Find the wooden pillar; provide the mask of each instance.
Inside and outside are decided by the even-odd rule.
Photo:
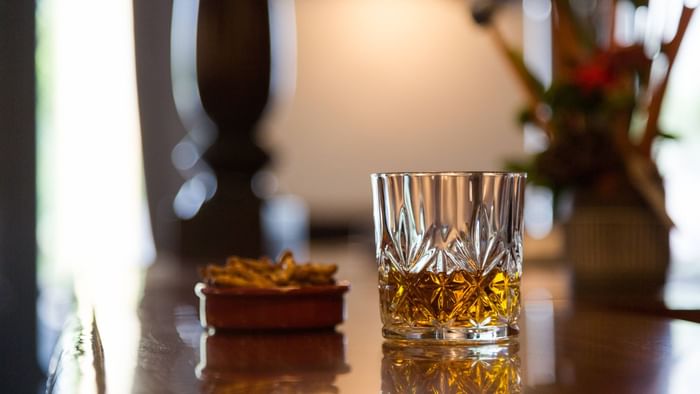
[[[261,116],[268,100],[270,73],[270,38],[267,1],[251,0],[221,1],[217,0],[200,0],[198,19],[197,42],[197,76],[200,96],[204,109],[217,126],[217,139],[204,153],[203,158],[212,169],[217,179],[217,190],[212,199],[203,204],[199,211],[193,218],[181,221],[180,244],[182,256],[195,259],[219,259],[231,254],[258,256],[261,252],[261,234],[259,214],[261,202],[252,192],[250,184],[252,176],[268,161],[268,156],[255,144],[254,137],[257,123]]]

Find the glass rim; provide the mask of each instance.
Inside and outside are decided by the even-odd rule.
[[[476,176],[474,175],[483,176],[515,176],[527,178],[527,173],[520,171],[444,171],[397,171],[395,172],[376,172],[370,174],[372,178],[385,177],[401,177],[405,176],[418,177],[429,177],[438,176],[459,177]]]

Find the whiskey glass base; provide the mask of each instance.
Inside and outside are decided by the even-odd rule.
[[[453,343],[476,344],[483,344],[496,343],[509,340],[517,336],[519,332],[517,328],[506,325],[501,326],[497,326],[474,328],[424,328],[408,327],[404,328],[394,327],[384,327],[382,331],[384,338],[393,340],[418,341],[422,343]]]

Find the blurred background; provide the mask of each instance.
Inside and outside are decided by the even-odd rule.
[[[383,171],[502,170],[507,161],[542,149],[537,130],[524,130],[516,120],[518,109],[526,97],[488,32],[473,22],[467,2],[455,0],[268,0],[269,58],[256,63],[261,71],[269,67],[269,92],[259,119],[242,131],[263,153],[240,172],[243,182],[222,184],[220,173],[228,169],[206,155],[223,134],[209,115],[197,83],[197,1],[173,0],[128,2],[41,0],[0,4],[0,284],[0,351],[5,366],[13,358],[15,367],[3,368],[0,381],[23,379],[29,384],[49,368],[49,358],[78,292],[94,293],[108,276],[136,303],[141,283],[127,278],[165,256],[178,256],[189,225],[203,215],[224,188],[243,185],[252,195],[260,253],[274,254],[291,247],[302,259],[309,258],[309,242],[350,237],[372,249],[370,173]],[[673,261],[700,276],[699,178],[700,162],[700,23],[695,17],[678,56],[661,120],[681,138],[657,146],[657,155],[666,186],[668,211],[677,225],[672,232]],[[551,4],[546,0],[510,1],[498,15],[498,25],[508,41],[523,49],[528,64],[544,85],[551,83]],[[548,190],[532,187],[527,198],[525,262],[555,264],[563,259],[563,237]],[[645,9],[644,22],[664,24],[683,0]],[[230,203],[227,209],[207,221],[246,228]],[[245,144],[223,149],[231,155],[246,156]],[[213,239],[229,230],[212,226],[206,236]],[[198,263],[217,254],[189,255],[185,257]],[[230,243],[230,254],[238,253]]]

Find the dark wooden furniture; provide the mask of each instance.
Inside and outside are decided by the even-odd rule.
[[[261,200],[252,192],[251,181],[254,175],[268,161],[268,156],[255,142],[256,127],[268,100],[271,61],[268,7],[267,2],[252,0],[226,1],[204,0],[199,2],[196,56],[197,60],[197,79],[203,108],[216,125],[217,133],[215,141],[204,151],[203,158],[213,171],[217,181],[216,194],[205,203],[194,217],[180,222],[180,253],[188,258],[224,258],[233,245],[244,255],[259,255],[262,250],[260,215]]]
[[[173,12],[173,2],[134,1],[136,61],[146,181],[155,242],[159,251],[173,252],[190,259],[221,259],[233,248],[243,255],[259,255],[262,251],[262,236],[260,226],[260,198],[252,192],[251,181],[258,170],[268,163],[269,156],[257,145],[255,135],[259,121],[267,104],[270,84],[271,60],[268,2],[253,0],[221,1],[203,0],[196,4],[196,27],[179,25],[170,19]],[[179,119],[173,97],[172,78],[179,78],[187,81],[188,77],[171,72],[171,51],[171,28],[197,42],[192,52],[196,66],[197,91],[189,91],[187,101],[197,108],[190,116],[198,119]],[[186,197],[191,185],[198,191],[203,184],[208,198],[196,193],[182,199],[196,206],[190,216],[177,217],[173,205],[179,191]],[[185,145],[194,162],[176,171],[171,158],[178,143]],[[176,40],[172,45],[189,46]],[[215,176],[215,188],[211,179]]]
[[[95,304],[94,314],[88,310],[64,336],[64,354],[53,377],[53,392],[62,392],[59,388],[89,387],[113,392],[127,389],[135,393],[252,392],[355,393],[400,392],[411,389],[424,393],[434,387],[440,392],[497,392],[498,385],[506,392],[547,393],[674,393],[694,392],[700,363],[700,324],[646,313],[638,313],[619,307],[604,307],[592,302],[580,303],[569,300],[564,271],[526,266],[523,288],[522,330],[517,341],[501,347],[443,347],[438,349],[422,346],[399,348],[383,341],[380,330],[374,259],[366,247],[353,248],[343,244],[330,247],[314,246],[311,253],[318,261],[336,261],[340,266],[340,277],[350,280],[352,289],[346,296],[347,320],[335,330],[271,332],[210,333],[200,328],[197,313],[197,300],[193,292],[194,274],[191,269],[165,258],[149,268],[142,299],[134,298],[141,272],[100,285],[99,294],[105,295],[113,287],[123,290],[101,300],[78,299],[84,305]]]

